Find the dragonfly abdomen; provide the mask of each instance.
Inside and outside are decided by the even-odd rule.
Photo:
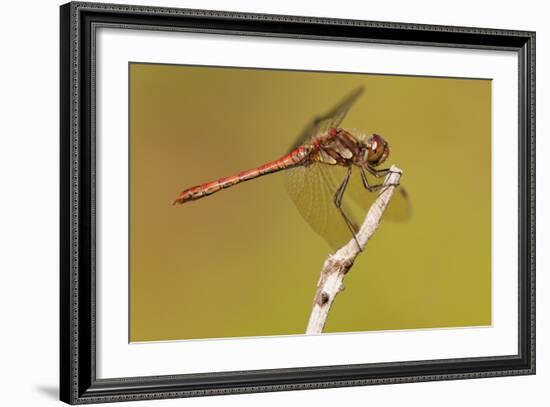
[[[302,164],[308,158],[312,148],[308,146],[302,146],[297,148],[288,154],[276,160],[267,163],[258,167],[244,171],[228,177],[224,177],[217,180],[195,186],[184,190],[175,200],[172,204],[181,204],[208,196],[214,193],[242,182]]]

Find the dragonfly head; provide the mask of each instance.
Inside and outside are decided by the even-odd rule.
[[[368,163],[373,166],[377,166],[381,164],[386,160],[389,155],[390,151],[389,145],[386,140],[379,135],[373,134],[367,141],[366,146],[366,154],[365,158]]]

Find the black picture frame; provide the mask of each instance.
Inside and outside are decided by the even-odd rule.
[[[63,402],[75,404],[304,389],[531,374],[535,374],[535,32],[412,24],[197,10],[73,2],[60,6],[60,187],[60,397]],[[98,26],[112,26],[148,30],[168,30],[340,41],[348,41],[515,51],[519,58],[519,165],[518,169],[519,233],[518,294],[519,302],[519,348],[517,354],[497,357],[483,357],[405,362],[345,365],[231,372],[104,379],[96,379],[95,306],[95,154],[94,91],[95,81],[93,37]]]

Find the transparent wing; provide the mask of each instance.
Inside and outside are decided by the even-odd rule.
[[[313,121],[309,123],[297,139],[291,148],[290,151],[305,143],[317,135],[325,132],[332,128],[338,127],[345,117],[351,107],[358,98],[363,92],[363,88],[359,87],[351,93],[335,107],[331,110],[323,115],[316,117]]]
[[[401,184],[395,191],[390,202],[383,215],[383,219],[399,222],[404,222],[409,220],[412,216],[412,204],[408,192]],[[359,171],[355,171],[351,178],[345,193],[354,203],[358,205],[365,214],[368,210],[378,195],[378,191],[370,192],[364,187],[361,179]],[[383,182],[383,178],[377,178],[369,177],[370,184],[373,185]]]
[[[313,230],[327,241],[332,248],[338,248],[352,239],[353,235],[347,226],[340,212],[334,204],[334,196],[346,173],[346,169],[341,166],[315,163],[305,166],[299,166],[285,171],[285,185],[290,196],[300,213]],[[342,208],[355,225],[357,230],[357,220],[354,215],[346,205],[344,197]]]

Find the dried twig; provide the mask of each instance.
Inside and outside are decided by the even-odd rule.
[[[322,332],[332,305],[337,294],[344,289],[343,280],[346,274],[352,266],[360,251],[356,241],[352,238],[349,242],[327,258],[323,266],[314,299],[312,311],[307,328],[306,334],[318,334]],[[401,177],[402,171],[393,165],[384,182],[384,186],[381,190],[376,200],[371,206],[361,227],[357,234],[357,239],[360,246],[363,251],[368,241],[373,235],[377,229],[381,220],[383,214]]]

